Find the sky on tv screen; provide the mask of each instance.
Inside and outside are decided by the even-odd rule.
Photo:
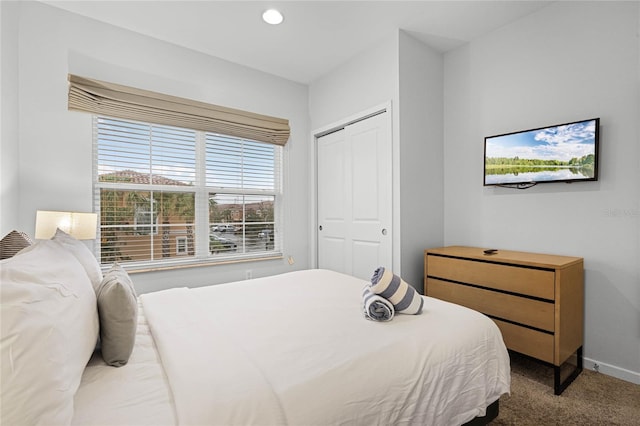
[[[574,158],[579,158],[591,154],[595,154],[595,119],[580,122],[534,130],[525,132],[487,138],[486,143],[486,158],[513,158],[568,161]]]

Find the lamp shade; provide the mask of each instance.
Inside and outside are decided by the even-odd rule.
[[[35,239],[49,239],[54,236],[57,228],[58,228],[79,240],[90,240],[96,238],[97,222],[97,214],[93,213],[70,212],[48,211],[37,211],[36,220]]]

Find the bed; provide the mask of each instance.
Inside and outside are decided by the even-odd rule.
[[[426,296],[420,315],[396,315],[388,322],[366,320],[361,307],[363,280],[327,270],[295,271],[275,276],[198,288],[178,288],[141,295],[135,299],[133,347],[125,365],[114,367],[105,363],[101,352],[93,348],[101,320],[97,314],[82,312],[90,320],[78,322],[78,314],[71,315],[72,322],[57,330],[60,338],[82,340],[74,356],[81,366],[68,367],[70,343],[63,345],[59,363],[66,367],[64,391],[52,380],[58,391],[28,387],[16,396],[15,387],[47,374],[57,365],[51,353],[37,365],[36,372],[20,370],[15,327],[24,335],[26,329],[10,315],[16,291],[5,283],[17,283],[21,289],[26,281],[38,284],[76,280],[91,288],[92,280],[81,277],[82,262],[74,263],[73,258],[50,242],[37,242],[51,247],[24,250],[14,257],[19,263],[1,263],[3,296],[2,351],[3,425],[23,418],[25,423],[89,425],[283,425],[386,424],[459,425],[495,414],[499,397],[510,391],[509,357],[498,329],[490,319],[474,311]],[[31,333],[35,352],[52,347],[52,342],[38,343],[38,333]],[[77,291],[69,307],[85,296],[91,305],[91,293]],[[22,355],[22,362],[36,364],[38,355]],[[25,279],[24,274],[44,274],[47,279]],[[58,408],[32,401],[53,401],[64,408]],[[26,265],[37,260],[38,268],[24,270]],[[67,308],[58,311],[59,316],[68,315]],[[28,409],[19,407],[29,400]],[[59,288],[54,294],[63,299]]]

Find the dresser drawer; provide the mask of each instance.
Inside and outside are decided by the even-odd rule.
[[[459,304],[489,315],[548,331],[553,332],[555,319],[554,312],[554,304],[550,303],[474,287],[453,283],[432,278],[427,278],[427,295],[433,297]]]
[[[494,319],[502,334],[505,344],[507,348],[533,357],[550,363],[554,363],[554,335],[546,333],[498,320]]]
[[[477,285],[551,300],[555,299],[554,271],[507,265],[432,255],[427,255],[427,272],[428,276]]]

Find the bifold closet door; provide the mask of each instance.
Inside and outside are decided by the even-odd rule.
[[[351,124],[317,139],[317,162],[318,180],[317,185],[318,227],[317,231],[318,251],[318,267],[345,273],[369,280],[377,266],[392,267],[392,231],[391,226],[392,208],[391,142],[387,126],[387,112]]]

